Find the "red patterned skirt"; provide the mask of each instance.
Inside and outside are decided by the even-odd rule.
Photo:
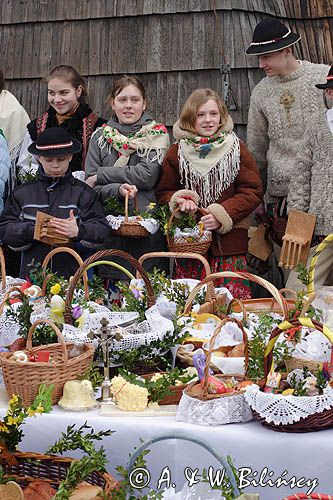
[[[213,273],[225,271],[247,271],[247,264],[245,255],[236,255],[232,256],[218,256],[220,257],[209,256],[208,259]],[[175,267],[174,279],[189,278],[201,280],[205,277],[205,272],[202,264],[195,260],[189,259],[177,259]],[[214,282],[216,286],[223,286],[227,288],[235,298],[246,300],[251,298],[250,282],[246,279],[224,278]]]

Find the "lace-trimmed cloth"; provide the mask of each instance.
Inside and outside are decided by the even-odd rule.
[[[253,419],[252,412],[244,398],[244,394],[229,395],[225,397],[204,401],[188,396],[184,391],[179,404],[175,420],[194,424],[210,426],[221,425],[230,423],[247,422]]]
[[[109,155],[114,147],[118,152],[119,157],[113,166],[119,167],[127,165],[131,154],[136,152],[139,157],[149,158],[152,161],[157,161],[161,164],[168,148],[170,144],[169,136],[166,127],[162,124],[152,121],[148,124],[143,126],[136,132],[132,133],[127,136],[123,135],[117,128],[106,125],[102,127],[102,134],[97,142],[100,149],[107,148]],[[135,149],[131,149],[131,145],[135,145]],[[152,152],[154,152],[154,156],[150,157]]]
[[[251,409],[257,412],[268,423],[273,423],[276,425],[284,425],[294,423],[314,414],[333,408],[333,390],[329,387],[325,388],[322,395],[312,396],[285,396],[277,394],[266,393],[262,392],[258,386],[254,384],[246,388],[245,398]]]

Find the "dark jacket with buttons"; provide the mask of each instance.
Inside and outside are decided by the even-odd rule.
[[[66,175],[57,179],[51,178],[45,175],[44,170],[40,167],[37,181],[26,183],[16,188],[8,199],[0,221],[0,239],[2,244],[6,244],[18,251],[23,251],[21,264],[20,275],[24,278],[29,270],[28,266],[34,259],[35,263],[42,262],[44,258],[53,247],[33,239],[36,216],[37,210],[64,219],[69,217],[70,210],[72,210],[77,220],[79,231],[78,236],[72,240],[74,244],[83,241],[95,243],[101,243],[108,238],[110,232],[108,224],[104,216],[102,207],[95,192],[86,184],[74,178],[68,169]],[[74,273],[77,267],[76,262],[71,257],[60,254],[52,258],[52,270],[67,278]]]

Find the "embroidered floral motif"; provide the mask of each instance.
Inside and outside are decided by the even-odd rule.
[[[287,116],[288,123],[288,127],[292,126],[291,125],[291,120],[290,111],[295,100],[295,97],[290,93],[288,89],[287,89],[281,94],[280,99],[280,104],[284,106]]]

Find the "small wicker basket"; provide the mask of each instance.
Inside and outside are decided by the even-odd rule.
[[[203,255],[206,255],[210,247],[212,240],[212,232],[205,230],[201,236],[193,241],[177,242],[174,237],[170,235],[170,231],[174,217],[180,211],[179,207],[172,212],[169,220],[167,226],[166,234],[167,242],[168,247],[171,252],[179,252],[183,253],[186,252],[195,253]]]
[[[38,389],[41,383],[53,384],[54,388],[52,396],[52,404],[57,404],[62,395],[64,384],[70,380],[76,379],[86,371],[93,359],[94,351],[93,346],[85,343],[83,353],[76,357],[69,359],[68,355],[74,344],[65,344],[62,334],[56,325],[50,321],[46,320],[37,320],[30,328],[28,334],[26,350],[24,351],[28,356],[37,354],[40,351],[49,350],[52,361],[47,363],[43,362],[33,362],[19,363],[13,360],[13,352],[3,353],[0,358],[0,364],[2,368],[4,380],[7,392],[10,399],[14,393],[21,397],[24,405],[27,406],[31,405],[38,393]],[[32,347],[32,335],[35,329],[40,324],[46,324],[50,326],[57,335],[59,343]]]
[[[111,231],[112,235],[125,237],[138,238],[148,237],[150,233],[137,221],[128,221],[129,214],[128,216],[129,195],[127,191],[125,198],[125,217],[124,221],[118,229],[112,229]],[[135,211],[138,212],[138,206],[137,197],[134,197],[134,203]]]

